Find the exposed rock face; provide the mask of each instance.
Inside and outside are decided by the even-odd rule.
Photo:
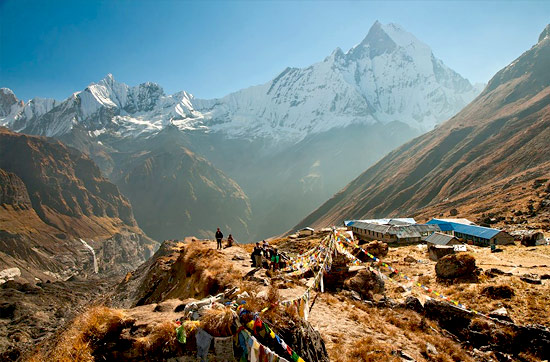
[[[58,142],[49,142],[43,138],[23,136],[6,131],[0,131],[0,167],[19,176],[26,186],[34,209],[45,223],[63,229],[63,223],[59,218],[59,214],[74,218],[89,217],[97,217],[116,218],[130,226],[136,226],[131,207],[129,203],[119,192],[116,186],[103,177],[99,169],[89,158],[77,151],[66,147]]]
[[[151,255],[156,243],[144,235],[135,222],[130,204],[120,193],[116,186],[103,177],[95,164],[85,155],[58,142],[39,137],[27,136],[0,129],[0,253],[0,267],[19,267],[22,271],[22,278],[34,281],[34,276],[43,279],[57,279],[85,271],[93,273],[93,255],[80,239],[86,239],[98,258],[99,272],[116,273],[133,268]]]
[[[447,255],[440,259],[437,263],[435,267],[437,277],[445,279],[452,279],[464,277],[468,277],[474,275],[476,269],[475,258],[468,254],[461,253],[455,254]]]
[[[5,170],[0,169],[0,204],[5,204],[12,205],[18,208],[31,208],[31,202],[25,185],[21,179],[17,175],[13,173],[4,171]]]
[[[10,281],[0,285],[0,319],[10,321],[0,323],[0,361],[16,361],[25,349],[34,347],[56,331],[76,314],[82,310],[82,306],[92,302],[98,302],[102,294],[109,291],[111,282],[107,280],[84,281],[74,277],[72,281],[33,284]]]

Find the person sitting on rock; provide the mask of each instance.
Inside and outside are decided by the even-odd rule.
[[[233,244],[234,240],[232,236],[232,234],[229,234],[228,238],[227,239],[227,248],[231,247]]]

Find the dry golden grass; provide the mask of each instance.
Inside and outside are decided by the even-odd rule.
[[[136,339],[133,346],[137,350],[144,356],[150,355],[155,356],[177,352],[180,348],[179,343],[176,339],[175,336],[176,323],[169,321],[165,321],[165,322],[155,325],[146,336]]]
[[[516,277],[506,277],[502,276],[495,279],[491,279],[479,284],[461,284],[449,286],[441,289],[445,294],[457,300],[463,301],[469,306],[477,308],[484,313],[488,313],[493,310],[505,306],[513,320],[521,324],[535,323],[550,326],[550,315],[547,311],[547,307],[550,302],[550,290],[544,286],[531,286],[520,280]],[[511,288],[515,294],[509,298],[493,298],[483,293],[483,289],[489,285],[498,286],[507,286]]]
[[[233,335],[234,331],[235,320],[237,317],[232,310],[228,307],[224,307],[222,308],[217,308],[207,309],[201,319],[201,327],[210,334],[215,337],[222,337],[229,336]]]
[[[347,348],[339,348],[339,352],[335,356],[335,361],[348,362],[354,361],[371,362],[400,362],[401,360],[399,357],[392,355],[392,346],[387,343],[379,341],[371,336],[365,336],[355,341]]]
[[[49,350],[45,350],[39,351],[29,358],[28,361],[37,362],[44,362],[48,361],[65,362],[73,361],[82,362],[90,362],[94,361],[93,352],[94,344],[102,340],[107,336],[120,330],[124,320],[124,314],[119,310],[115,310],[104,307],[94,307],[77,317],[67,330],[60,335]]]

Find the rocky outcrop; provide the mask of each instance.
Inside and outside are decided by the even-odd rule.
[[[296,350],[297,354],[306,361],[310,361],[329,362],[329,357],[323,339],[318,330],[316,330],[307,322],[300,320],[296,324],[292,323],[290,326],[282,327],[278,332],[282,339]],[[284,352],[280,351],[280,356],[285,356]]]
[[[435,268],[436,274],[438,278],[447,279],[453,279],[469,277],[475,275],[476,269],[475,258],[468,254],[460,253],[458,254],[453,254],[447,255],[442,258],[436,263]]]
[[[109,291],[110,281],[105,279],[100,281],[82,280],[74,276],[71,281],[33,284],[10,281],[0,285],[0,333],[0,361],[17,361],[23,352],[45,341],[63,325],[81,311],[83,306],[92,302],[96,303],[103,302],[101,295]]]
[[[513,289],[508,285],[490,285],[485,287],[484,287],[481,292],[483,294],[491,298],[496,299],[508,299],[515,295],[515,293]]]
[[[21,179],[17,175],[13,173],[4,171],[5,170],[0,169],[0,205],[3,204],[11,205],[17,208],[31,208],[31,202],[25,185]]]
[[[437,301],[429,298],[424,305],[424,312],[427,317],[437,321],[441,327],[452,333],[462,341],[467,341],[472,347],[496,351],[516,356],[523,352],[528,352],[543,360],[550,358],[550,330],[544,326],[532,325],[521,326],[507,321],[496,322],[488,320],[476,318],[475,314],[460,309],[448,303]]]
[[[125,308],[154,303],[159,303],[171,298],[201,298],[211,295],[216,295],[235,283],[242,276],[236,271],[232,270],[230,261],[226,260],[215,250],[211,248],[211,243],[190,239],[184,241],[165,241],[153,257],[152,257],[133,272],[128,274],[124,281],[118,285],[113,301],[114,305]]]

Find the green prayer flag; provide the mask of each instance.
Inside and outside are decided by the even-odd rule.
[[[176,328],[177,339],[180,343],[185,344],[186,344],[186,333],[185,329],[183,325],[181,325]]]

